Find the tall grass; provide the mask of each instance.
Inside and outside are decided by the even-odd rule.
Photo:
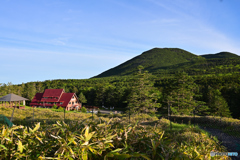
[[[195,116],[195,118],[192,116],[186,116],[174,115],[170,118],[174,123],[174,121],[180,123],[185,123],[185,124],[189,123],[194,124],[192,123],[197,124],[204,127],[218,128],[231,135],[238,136],[240,137],[240,120],[238,119],[229,118],[225,117],[213,116]]]
[[[114,117],[111,115],[106,116],[96,115],[92,118],[92,114],[74,113],[75,112],[66,113],[66,122],[56,122],[57,119],[63,119],[63,113],[59,112],[55,112],[47,109],[35,109],[35,122],[34,127],[30,127],[22,125],[15,126],[11,128],[2,125],[0,129],[0,159],[76,159],[155,159],[159,160],[164,159],[180,159],[184,160],[197,159],[229,159],[226,157],[210,157],[210,151],[220,152],[227,151],[219,143],[200,129],[191,125],[172,123],[172,129],[170,129],[170,121],[163,118],[159,120],[155,117],[147,115],[132,115],[130,125],[127,115],[119,115]],[[32,108],[23,110],[16,110],[15,115],[15,125],[26,121],[27,118],[32,119]],[[0,114],[11,115],[11,109],[0,108]]]

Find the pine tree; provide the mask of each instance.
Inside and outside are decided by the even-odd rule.
[[[87,103],[87,100],[83,93],[81,92],[78,97],[78,98],[80,102],[82,108],[82,103]]]
[[[26,88],[24,83],[22,83],[21,86],[21,93],[22,97],[27,97],[26,92]]]
[[[141,66],[138,67],[139,70],[137,74],[135,80],[134,78],[134,83],[131,89],[131,91],[128,102],[128,106],[130,109],[130,113],[155,113],[160,106],[161,106],[157,101],[160,97],[161,93],[156,90],[154,90],[153,85],[153,81],[152,83],[149,79],[150,74],[147,71],[143,72],[142,73],[143,67]]]
[[[209,104],[211,114],[214,115],[218,116],[231,117],[231,113],[230,111],[227,103],[223,96],[222,96],[220,91],[218,89],[214,89],[210,87],[209,88],[209,94],[208,92],[209,99],[208,106]]]
[[[31,100],[33,99],[36,93],[36,87],[35,83],[28,83],[27,88],[28,92],[27,93],[27,98]]]
[[[95,104],[100,105],[106,104],[105,103],[106,99],[106,91],[107,87],[105,87],[109,84],[104,83],[106,84],[98,84],[95,89],[96,96],[95,99]]]
[[[167,96],[167,100],[166,100],[170,106],[171,110],[172,113],[177,114],[186,115],[190,115],[194,114],[194,111],[196,114],[196,110],[197,110],[203,113],[203,112],[207,110],[207,109],[204,102],[198,100],[199,96],[197,93],[199,88],[198,87],[196,83],[194,82],[193,78],[188,75],[187,73],[183,72],[175,75],[173,83],[171,86],[169,95]]]

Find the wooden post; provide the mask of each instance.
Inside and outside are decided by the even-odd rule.
[[[93,105],[92,107],[92,121],[93,119]]]
[[[33,122],[34,120],[34,105],[33,107]]]
[[[65,121],[65,112],[66,108],[64,108],[64,123]]]
[[[10,121],[12,122],[14,113],[15,107],[14,107],[11,117]]]

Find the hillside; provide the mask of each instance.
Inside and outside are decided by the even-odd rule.
[[[220,58],[239,58],[239,56],[235,54],[228,52],[219,52],[221,53],[212,54],[200,55],[203,57],[207,59]]]
[[[113,76],[118,76],[129,75],[137,71],[137,66],[141,65],[147,70],[152,73],[155,72],[160,69],[167,69],[168,67],[180,64],[202,60],[205,60],[205,58],[193,54],[187,51],[181,49],[175,48],[154,48],[152,49],[144,52],[140,55],[133,58],[121,64],[120,65],[110,69],[94,77],[95,78]]]
[[[195,75],[218,74],[226,74],[232,72],[239,73],[240,69],[240,56],[233,53],[227,52],[222,52],[214,54],[207,54],[199,56],[184,50],[177,48],[153,48],[153,49],[146,51],[139,55],[123,63],[100,74],[92,78],[97,78],[115,76],[127,76],[137,72],[137,66],[141,65],[148,71],[153,74],[157,76],[171,76],[180,71],[184,71],[191,75]]]

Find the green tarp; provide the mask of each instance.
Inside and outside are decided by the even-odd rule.
[[[8,125],[8,127],[12,127],[13,125],[13,123],[5,116],[0,114],[0,123]]]

